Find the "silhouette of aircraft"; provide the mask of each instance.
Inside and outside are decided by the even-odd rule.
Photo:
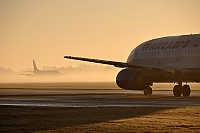
[[[34,59],[33,62],[34,71],[24,71],[27,72],[31,72],[34,74],[19,74],[22,75],[33,77],[35,76],[40,77],[38,76],[44,77],[48,77],[53,76],[51,77],[55,76],[59,76],[64,74],[60,74],[60,72],[53,70],[40,70],[38,69],[36,64]]]
[[[152,86],[154,82],[161,83],[170,82],[179,83],[173,87],[173,93],[175,97],[179,97],[182,95],[186,97],[190,95],[191,90],[189,85],[187,83],[190,82],[195,82],[199,83],[200,81],[200,34],[192,34],[190,35],[170,36],[152,39],[141,44],[132,50],[126,62],[121,62],[117,61],[96,59],[79,57],[69,56],[64,56],[64,58],[83,61],[91,62],[110,65],[121,68],[124,68],[117,74],[116,81],[117,84],[120,88],[130,90],[143,90],[145,95],[152,95],[152,90],[151,86]],[[183,81],[187,84],[182,85]]]

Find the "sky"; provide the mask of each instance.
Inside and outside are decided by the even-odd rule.
[[[47,66],[65,67],[72,66],[76,66],[81,62],[77,61],[69,60],[62,58],[67,55],[86,57],[110,60],[121,61],[125,62],[132,49],[141,43],[150,39],[166,36],[178,35],[196,33],[200,33],[200,0],[55,0],[0,0],[0,67],[5,68],[9,68],[15,71],[19,71],[26,68],[32,68],[32,61],[34,58],[40,68]]]

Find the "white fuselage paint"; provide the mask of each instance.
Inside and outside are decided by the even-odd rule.
[[[200,34],[193,34],[195,35],[191,35],[173,36],[160,38],[151,40],[143,43],[138,46],[134,49],[132,51],[128,58],[127,63],[138,66],[143,66],[157,68],[166,68],[179,70],[180,69],[187,69],[200,68]]]

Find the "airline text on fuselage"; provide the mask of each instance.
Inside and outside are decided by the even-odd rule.
[[[172,49],[182,49],[187,47],[191,41],[189,40],[185,40],[187,41],[182,41],[168,42],[160,42],[156,43],[148,42],[145,44],[144,45],[142,49],[141,48],[142,52],[144,50],[164,50],[169,49],[167,50]]]

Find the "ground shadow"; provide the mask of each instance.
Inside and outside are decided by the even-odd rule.
[[[51,107],[30,107],[8,106],[0,106],[0,132],[31,132],[45,130],[51,130],[58,129],[66,127],[77,126],[81,125],[98,123],[102,122],[106,122],[112,120],[124,119],[129,118],[137,117],[150,114],[155,113],[159,111],[171,109],[176,109],[172,107],[102,107],[94,108],[96,107],[86,108],[69,108],[59,107],[55,108]]]

